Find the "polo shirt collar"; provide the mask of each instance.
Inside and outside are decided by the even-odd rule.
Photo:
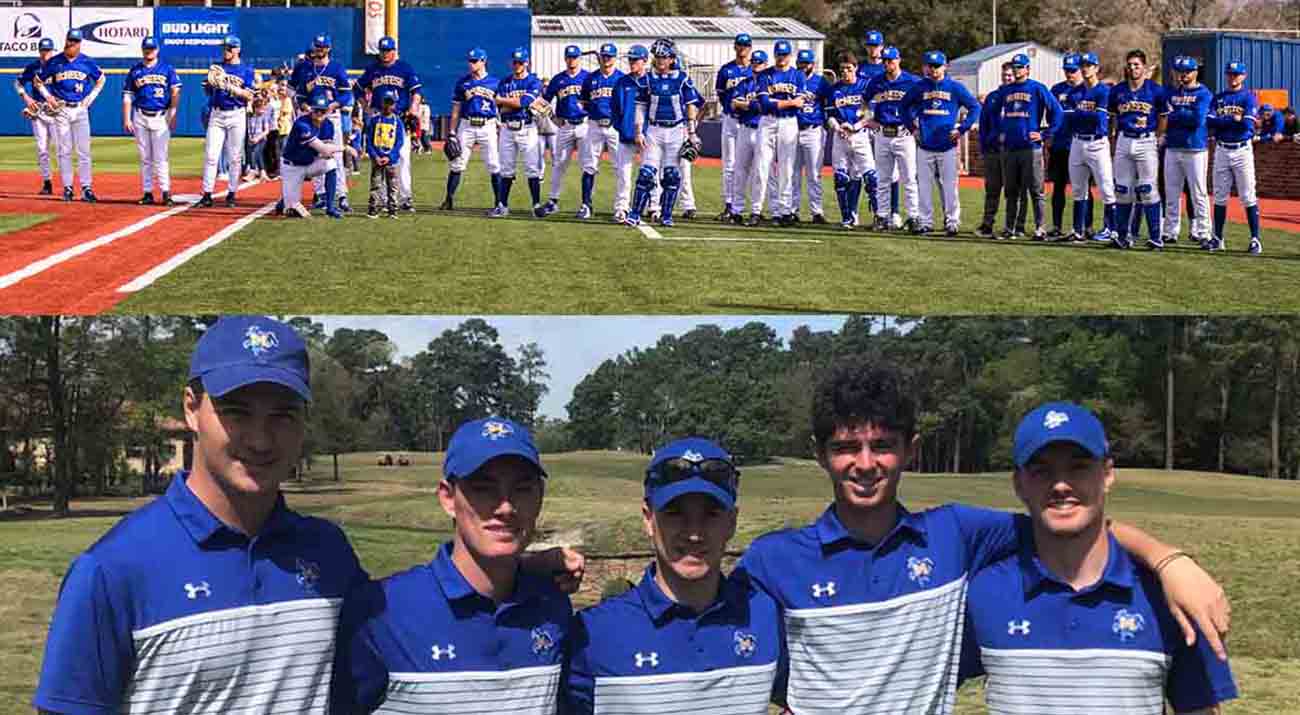
[[[846,541],[862,544],[847,528],[839,518],[833,503],[823,513],[814,526],[818,539],[824,549]],[[902,505],[897,504],[898,519],[895,525],[876,547],[902,535],[905,531],[924,539],[927,529],[922,515],[912,513]]]
[[[1121,590],[1130,590],[1134,587],[1135,567],[1131,557],[1119,544],[1114,535],[1107,532],[1108,558],[1101,577],[1098,582],[1078,592],[1087,593],[1108,585]],[[1029,596],[1048,585],[1053,584],[1065,589],[1073,589],[1070,585],[1060,579],[1046,568],[1038,558],[1032,535],[1021,541],[1018,559],[1024,593]]]
[[[189,471],[182,471],[174,477],[165,494],[164,498],[182,526],[195,542],[201,545],[207,545],[219,537],[249,539],[250,535],[245,535],[222,522],[199,499],[188,486]],[[260,536],[291,532],[302,518],[287,508],[282,494],[278,494],[275,506],[264,525]]]
[[[661,624],[669,619],[671,615],[689,613],[693,616],[701,616],[726,607],[735,607],[744,596],[739,585],[725,576],[720,579],[719,592],[713,603],[703,613],[697,614],[668,597],[660,587],[656,580],[657,564],[653,562],[644,571],[642,580],[637,586],[637,590],[647,611],[655,623]]]
[[[452,559],[453,541],[448,541],[440,546],[430,568],[443,593],[449,601],[453,601],[476,597],[487,601],[491,600],[476,591],[459,570]],[[517,568],[514,591],[506,598],[502,600],[502,605],[509,603],[523,603],[542,596],[547,592],[550,582],[544,577],[533,576],[521,568]]]

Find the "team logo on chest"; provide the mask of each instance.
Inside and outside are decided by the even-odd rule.
[[[274,332],[263,330],[260,326],[252,325],[247,329],[242,346],[256,357],[260,357],[264,354],[271,352],[279,346],[278,336]]]
[[[753,634],[740,631],[736,631],[733,638],[734,642],[734,652],[739,656],[745,658],[752,657],[756,650],[757,644],[757,637]]]
[[[211,593],[210,584],[206,581],[202,581],[197,584],[189,583],[183,584],[187,599],[192,600],[196,600],[201,596],[205,598],[211,598]]]
[[[659,667],[659,657],[657,652],[644,653],[639,651],[634,654],[635,665],[639,670],[647,667],[651,668],[655,668]]]
[[[531,632],[532,651],[536,655],[541,655],[554,649],[554,640],[550,634],[542,627],[535,627]]]
[[[909,579],[921,586],[926,586],[930,582],[934,568],[934,563],[932,559],[928,557],[920,558],[912,557],[908,557],[907,562],[907,571]]]
[[[1130,612],[1126,609],[1121,609],[1115,615],[1112,626],[1112,630],[1119,638],[1123,642],[1135,640],[1137,636],[1145,627],[1145,618],[1142,614]]]
[[[1030,635],[1031,622],[1026,619],[1019,621],[1009,621],[1007,631],[1008,635],[1018,636],[1026,636]]]
[[[431,648],[431,656],[434,661],[440,661],[445,658],[448,660],[454,660],[456,656],[455,644],[449,644],[444,647],[435,644]]]
[[[814,583],[811,588],[812,596],[817,599],[828,598],[833,598],[836,594],[836,583],[833,581],[829,581],[823,584],[819,583]]]
[[[320,576],[320,566],[315,562],[296,559],[297,579],[298,583],[305,588],[314,587]]]

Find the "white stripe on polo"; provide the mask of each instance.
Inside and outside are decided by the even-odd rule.
[[[986,700],[990,713],[997,715],[1091,715],[1099,712],[1108,715],[1164,715],[1164,686],[1172,659],[1163,653],[1114,649],[1061,650],[1027,649],[1008,650],[981,648],[981,656],[987,676]]]
[[[471,671],[436,673],[390,673],[386,700],[375,714],[437,713],[443,715],[552,715],[556,712],[561,672],[561,664],[500,671]]]
[[[702,672],[685,672],[638,676],[596,676],[594,691],[594,711],[596,715],[661,715],[668,712],[677,715],[765,715],[776,672],[776,662],[763,665],[725,668]]]

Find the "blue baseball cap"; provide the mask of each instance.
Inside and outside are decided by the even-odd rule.
[[[380,38],[377,44],[377,48],[381,52],[393,51],[397,49],[396,39],[390,36],[385,36]]]
[[[517,47],[512,51],[511,56],[512,62],[521,62],[525,63],[529,61],[530,57],[529,49],[522,47]]]
[[[1199,64],[1195,58],[1184,56],[1176,57],[1173,63],[1173,67],[1176,71],[1185,72],[1199,70]]]
[[[1080,55],[1077,53],[1067,53],[1062,60],[1062,69],[1066,71],[1075,71],[1080,69]]]
[[[38,51],[45,51],[54,50],[55,48],[54,40],[51,38],[41,38],[38,44]]]
[[[645,483],[645,497],[653,511],[660,511],[676,498],[693,493],[705,494],[713,498],[727,510],[734,509],[737,495],[738,475],[731,456],[717,444],[704,438],[692,437],[672,441],[655,452],[647,469]],[[699,465],[714,460],[726,462],[730,469],[713,478],[708,478]],[[664,468],[670,460],[681,460],[672,471],[672,476],[666,476],[669,470]],[[694,469],[682,469],[688,465],[695,465]]]
[[[734,44],[740,46],[752,46],[752,37],[747,33],[741,33],[735,36]]]
[[[871,29],[866,31],[864,39],[864,44],[868,46],[878,46],[884,44],[883,34],[877,30]]]
[[[567,58],[576,58],[581,56],[582,52],[578,46],[574,45],[569,45],[565,47],[564,56]]]
[[[923,62],[925,65],[938,67],[939,66],[944,66],[948,63],[945,54],[940,51],[928,51],[923,58]]]
[[[1266,103],[1259,106],[1259,112],[1269,111],[1273,111],[1274,107],[1270,104]]]
[[[1227,74],[1247,74],[1247,64],[1241,61],[1231,61],[1226,65],[1225,72]]]
[[[464,423],[455,431],[449,443],[443,466],[444,479],[451,480],[469,478],[488,462],[498,457],[515,456],[522,458],[534,466],[544,479],[547,475],[541,463],[540,454],[527,429],[511,420],[499,417],[490,417]]]
[[[881,55],[882,59],[887,60],[898,60],[900,56],[899,50],[893,46],[883,48]]]
[[[200,379],[205,390],[213,396],[220,397],[240,388],[257,383],[273,383],[289,388],[306,401],[311,401],[309,357],[305,343],[291,327],[279,321],[263,316],[223,316],[202,335],[191,357],[189,380]]]
[[[308,102],[309,107],[313,110],[328,110],[331,100],[326,92],[322,91],[312,93]]]
[[[751,55],[751,64],[758,64],[765,63],[769,60],[766,52],[762,50],[755,50]]]
[[[332,42],[330,36],[327,34],[322,33],[315,36],[312,43],[314,48],[321,49],[332,48]]]
[[[1098,56],[1092,52],[1085,52],[1080,55],[1079,60],[1080,66],[1086,65],[1099,66],[1100,62]]]
[[[601,57],[616,57],[618,53],[615,45],[611,43],[604,43],[599,48],[598,52]]]
[[[239,37],[235,35],[226,35],[223,41],[223,47],[240,48],[242,47],[242,43]]]
[[[1027,54],[1022,53],[1018,53],[1011,58],[1010,62],[1013,66],[1026,67],[1030,66],[1030,59]]]
[[[1095,458],[1101,459],[1110,454],[1104,428],[1099,419],[1088,409],[1078,404],[1065,402],[1053,402],[1039,406],[1027,414],[1021,421],[1015,433],[1013,457],[1017,468],[1023,468],[1041,449],[1054,442],[1069,442],[1080,446]]]
[[[774,45],[774,55],[777,56],[789,55],[792,51],[791,44],[785,40],[777,40]]]
[[[468,51],[467,56],[467,61],[484,61],[487,57],[485,50],[481,48],[476,47]]]
[[[159,47],[156,39],[152,36],[146,36],[141,43],[141,50],[153,50]]]
[[[800,49],[797,54],[797,63],[815,63],[815,55],[811,49]]]
[[[374,92],[374,98],[377,103],[381,105],[390,102],[396,103],[398,99],[398,91],[395,87],[389,86],[382,86]]]
[[[647,48],[640,44],[636,45],[633,45],[629,48],[627,56],[630,60],[640,59],[643,60],[648,59],[649,55]]]
[[[74,28],[68,31],[66,35],[65,41],[72,42],[82,42],[84,38],[82,30]]]

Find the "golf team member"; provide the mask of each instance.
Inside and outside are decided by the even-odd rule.
[[[333,524],[288,510],[279,488],[302,456],[310,389],[307,347],[290,327],[267,317],[224,317],[206,331],[194,349],[184,401],[185,420],[194,437],[193,469],[174,478],[166,494],[125,518],[74,561],[64,579],[50,627],[40,681],[32,704],[42,712],[61,714],[139,712],[205,713],[256,712],[294,713],[325,712],[328,702],[339,615],[344,594],[365,582],[366,576],[344,534]]]
[[[105,77],[96,63],[81,53],[82,30],[70,29],[66,36],[64,51],[46,63],[37,77],[37,87],[47,102],[59,105],[59,112],[54,116],[64,201],[73,201],[73,169],[72,154],[75,146],[81,183],[83,201],[94,203],[97,199],[92,188],[93,175],[91,149],[90,109],[105,84]]]
[[[205,136],[205,156],[202,180],[202,197],[197,205],[210,208],[213,204],[212,192],[215,188],[219,159],[224,151],[228,166],[227,195],[225,201],[227,207],[235,206],[237,189],[239,185],[248,114],[245,108],[254,97],[255,74],[253,69],[241,61],[242,42],[237,36],[229,35],[224,38],[222,64],[229,86],[225,88],[213,87],[204,82],[204,90],[209,96],[208,102],[211,112]]]
[[[1207,126],[1213,95],[1209,89],[1198,82],[1199,62],[1192,57],[1176,57],[1172,64],[1178,82],[1167,90],[1165,97],[1165,111],[1167,115],[1167,128],[1165,133],[1164,182],[1165,212],[1162,230],[1165,244],[1176,242],[1180,231],[1181,214],[1180,205],[1184,185],[1189,186],[1192,205],[1190,238],[1202,246],[1209,238],[1209,206],[1206,182],[1208,165]]]
[[[385,36],[380,38],[377,46],[379,56],[363,73],[356,83],[357,88],[371,99],[368,106],[374,115],[382,111],[382,105],[373,101],[377,91],[385,87],[396,93],[396,114],[400,116],[417,115],[423,101],[421,80],[409,63],[398,58],[397,43],[393,37]],[[404,141],[401,145],[398,167],[399,183],[399,194],[402,211],[414,211],[411,173],[411,141]]]
[[[372,583],[350,600],[342,635],[345,647],[336,711],[352,712],[343,705],[349,701],[364,710],[384,713],[507,712],[525,715],[550,715],[556,711],[571,610],[570,601],[547,576],[523,571],[520,557],[534,536],[544,497],[546,473],[528,430],[509,420],[494,417],[461,424],[450,441],[437,494],[442,509],[454,520],[454,538],[440,547],[432,562]]]
[[[42,177],[42,185],[39,195],[51,195],[53,191],[50,157],[50,142],[55,139],[56,131],[53,114],[42,110],[40,96],[35,86],[36,79],[53,55],[55,48],[53,38],[40,38],[38,45],[38,58],[27,65],[13,83],[15,90],[24,103],[25,107],[22,113],[31,121],[36,150],[38,168]]]
[[[729,454],[714,443],[700,437],[672,441],[655,452],[646,474],[642,519],[656,555],[637,587],[579,613],[571,637],[573,649],[565,691],[570,715],[676,712],[765,715],[783,662],[779,612],[774,601],[740,575],[723,576],[721,566],[727,543],[736,534],[739,475]]]
[[[1013,554],[1029,520],[1004,512],[953,504],[913,513],[897,501],[901,473],[918,452],[917,410],[896,372],[855,361],[839,365],[815,388],[812,423],[816,458],[831,480],[835,501],[813,525],[764,535],[752,543],[738,566],[782,605],[790,661],[787,703],[795,713],[950,713],[955,701],[967,583],[977,571]],[[1164,566],[1161,583],[1176,603],[1189,605],[1213,643],[1227,612],[1222,590],[1190,559],[1177,559]],[[1175,551],[1137,530],[1116,524],[1113,528],[1120,540],[1144,564],[1155,566]]]
[[[1105,501],[1116,475],[1104,429],[1095,415],[1077,404],[1059,402],[1042,405],[1026,415],[1015,432],[1013,487],[1031,517],[1033,539],[1022,541],[1018,551],[975,575],[968,594],[963,678],[987,673],[985,695],[990,713],[997,715],[1088,713],[1164,713],[1166,698],[1176,713],[1218,714],[1220,703],[1238,697],[1228,663],[1217,658],[1204,637],[1189,647],[1169,610],[1155,573],[1140,567],[1106,528]],[[1156,573],[1187,555],[1177,551],[1155,566]]]
[[[914,230],[921,235],[934,229],[933,191],[937,176],[944,214],[944,232],[948,237],[957,236],[960,225],[960,205],[958,193],[957,141],[979,120],[980,104],[962,84],[946,77],[946,56],[938,50],[924,54],[925,76],[914,85],[903,98],[902,108],[918,139],[919,221]]]
[[[717,220],[725,222],[734,221],[743,211],[743,200],[736,202],[734,181],[737,138],[742,128],[732,101],[737,98],[740,89],[753,75],[750,63],[753,41],[749,33],[739,33],[734,40],[735,59],[723,65],[716,74],[715,91],[722,117],[721,134],[721,161],[722,165],[721,190],[724,208]]]
[[[335,134],[336,125],[327,119],[332,104],[326,92],[318,92],[309,99],[309,113],[295,120],[286,142],[281,165],[282,196],[276,210],[303,218],[310,218],[310,213],[301,203],[303,180],[324,176],[325,213],[336,220],[343,217],[334,202],[341,162],[336,156],[348,150],[344,138]]]
[[[581,189],[581,205],[575,218],[586,220],[592,217],[592,197],[602,152],[608,152],[611,162],[616,160],[619,144],[618,130],[614,127],[613,100],[615,88],[623,74],[617,67],[617,47],[611,43],[603,43],[598,50],[599,70],[588,74],[582,86],[580,101],[589,118],[589,126],[579,147],[582,168]],[[621,193],[622,189],[616,189],[616,195]]]
[[[143,38],[141,45],[143,60],[129,70],[124,88],[122,104],[123,127],[126,132],[134,135],[140,157],[143,196],[137,203],[143,205],[154,205],[153,186],[156,179],[161,194],[161,204],[168,206],[174,205],[170,192],[169,147],[171,132],[174,128],[182,84],[176,71],[167,63],[160,61],[158,42],[153,36]]]

